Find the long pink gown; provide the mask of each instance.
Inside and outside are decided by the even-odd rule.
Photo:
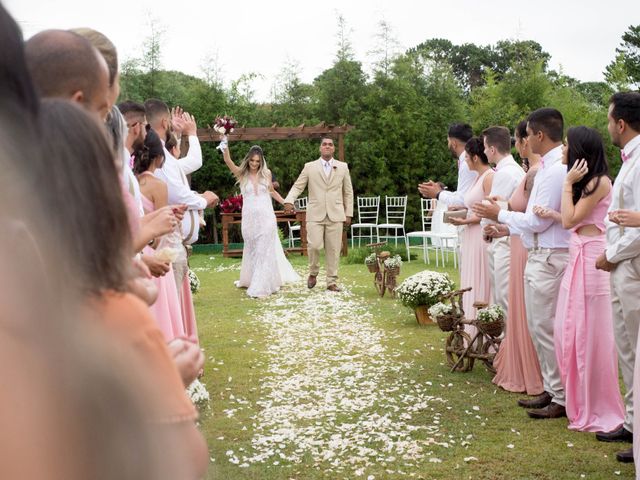
[[[483,239],[482,229],[479,223],[465,225],[462,234],[462,240],[460,284],[460,288],[472,287],[471,291],[464,294],[463,299],[463,307],[466,318],[473,320],[476,316],[476,310],[473,306],[474,302],[490,303],[492,299],[487,251],[487,244]],[[482,201],[486,196],[483,189],[483,182],[486,175],[494,173],[491,168],[477,178],[474,184],[467,192],[464,197],[465,205],[469,210],[469,216],[473,215],[471,208],[474,204]],[[465,328],[470,334],[474,333],[472,328]]]
[[[584,236],[577,234],[576,230],[585,225],[596,225],[601,231],[605,231],[604,219],[611,200],[611,194],[603,198],[583,221],[573,229],[569,248],[570,258],[561,285],[557,305],[554,332],[555,349],[559,368],[566,394],[566,410],[569,421],[569,429],[588,432],[613,431],[624,422],[624,409],[618,382],[617,355],[613,332],[610,292],[609,273],[595,268],[596,259],[607,247],[604,233],[597,236]]]
[[[163,334],[167,342],[179,337],[183,337],[188,336],[183,321],[183,316],[171,265],[169,272],[161,277],[153,277],[153,281],[158,289],[158,296],[156,301],[150,308],[152,315]],[[146,197],[142,194],[143,207],[146,214],[154,211],[154,204]],[[154,255],[155,250],[148,246],[143,249],[143,255]]]
[[[510,240],[510,266],[507,321],[506,335],[493,362],[497,372],[492,381],[495,384],[508,391],[515,392],[525,392],[529,395],[540,395],[544,390],[538,358],[528,328],[524,298],[524,271],[527,260],[527,252],[518,235],[511,235]],[[525,193],[526,176],[512,195],[509,202],[512,211],[525,212],[527,204],[527,197]]]

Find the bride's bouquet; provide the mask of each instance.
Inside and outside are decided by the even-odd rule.
[[[223,135],[227,135],[233,132],[237,124],[237,121],[231,117],[226,115],[222,117],[217,117],[214,121],[213,129],[218,133]]]
[[[214,121],[213,130],[222,135],[222,139],[220,144],[216,148],[223,152],[226,150],[228,142],[227,135],[233,132],[238,122],[233,118],[226,115],[222,117],[217,117]]]

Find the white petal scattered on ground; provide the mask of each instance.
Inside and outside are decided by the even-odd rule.
[[[239,456],[243,464],[263,463],[272,465],[295,464],[308,461],[325,472],[341,472],[337,477],[363,476],[366,469],[384,462],[399,461],[409,468],[423,462],[441,463],[441,459],[430,456],[439,448],[446,448],[457,442],[452,438],[445,443],[440,428],[441,415],[447,407],[443,398],[429,394],[431,382],[422,383],[410,380],[410,372],[420,367],[419,361],[405,361],[401,352],[393,349],[391,340],[401,336],[376,327],[367,305],[345,288],[338,294],[318,289],[309,291],[302,281],[264,300],[250,319],[264,331],[266,364],[259,365],[265,372],[258,385],[261,396],[254,406],[258,413],[253,418],[251,447],[241,455],[228,455],[233,464]],[[396,475],[409,475],[397,470]]]
[[[514,445],[512,444],[508,444],[506,447],[506,448],[513,449],[514,449]]]
[[[475,457],[471,456],[469,457],[465,457],[464,460],[466,462],[477,461],[479,460]]]

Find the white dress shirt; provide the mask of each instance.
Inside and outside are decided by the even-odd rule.
[[[512,155],[508,155],[502,159],[496,164],[490,196],[498,196],[508,201],[521,182],[525,174],[521,166],[513,159]],[[493,222],[484,218],[481,222],[482,226],[493,223]]]
[[[130,163],[131,155],[127,149],[123,148],[122,156],[123,160],[122,175],[125,188],[126,188],[133,197],[141,217],[144,216],[144,212],[139,183],[132,170],[131,171]]]
[[[617,210],[622,208],[631,210],[640,211],[640,134],[627,143],[622,151],[628,158],[622,165],[613,185],[612,200],[609,211]],[[606,257],[609,262],[617,263],[640,255],[640,229],[628,227],[622,228],[618,225],[609,221],[607,216],[605,220],[607,242]],[[619,205],[622,192],[623,205]]]
[[[197,135],[191,135],[188,137],[189,141],[189,149],[186,156],[178,159],[181,168],[186,176],[200,169],[203,163],[202,151]]]
[[[182,227],[183,237],[186,243],[190,244],[197,240],[199,227],[197,211],[205,209],[207,205],[207,201],[196,192],[190,189],[186,176],[180,165],[180,161],[175,158],[166,148],[164,148],[165,160],[163,167],[154,171],[154,175],[165,182],[168,188],[168,204],[186,204],[188,209],[183,218],[182,223]]]
[[[444,190],[438,195],[438,202],[442,202],[448,207],[456,205],[460,205],[464,206],[464,196],[468,190],[472,187],[477,177],[477,172],[469,170],[466,160],[466,152],[463,151],[458,160],[458,179],[456,191],[452,192]]]
[[[322,163],[324,172],[326,177],[329,178],[331,173],[331,171],[333,164],[333,159],[332,157],[329,161],[325,161],[325,160],[321,158]]]
[[[511,211],[501,210],[498,216],[498,221],[508,225],[512,233],[520,233],[524,248],[568,248],[571,231],[563,229],[561,223],[556,222],[551,219],[539,217],[533,213],[533,207],[540,205],[560,212],[563,183],[567,173],[567,166],[561,163],[563,147],[559,146],[546,153],[542,158],[540,168],[536,176],[533,189],[524,213]]]

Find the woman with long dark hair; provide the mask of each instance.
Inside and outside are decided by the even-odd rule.
[[[171,264],[171,251],[168,257],[162,258],[162,254],[168,248],[161,244],[145,247],[142,254],[152,256],[167,263],[169,270],[166,274],[152,279],[158,290],[157,300],[149,307],[160,329],[163,333],[167,341],[186,336],[186,328],[182,313],[176,285]],[[164,161],[164,150],[160,138],[154,130],[150,129],[145,137],[143,149],[134,152],[134,170],[139,183],[142,202],[145,214],[151,213],[167,205],[168,201],[168,187],[164,182],[153,175],[154,169],[161,168]],[[181,241],[181,235],[177,239]],[[197,341],[197,337],[193,340]]]
[[[476,310],[473,306],[474,302],[491,303],[491,289],[488,266],[487,244],[483,239],[480,218],[473,213],[471,208],[475,203],[480,202],[490,194],[493,180],[494,173],[484,152],[484,144],[481,137],[473,137],[465,144],[466,162],[470,170],[477,173],[477,177],[474,183],[464,196],[464,200],[469,212],[465,219],[451,219],[451,223],[457,226],[464,226],[461,243],[463,247],[461,258],[461,267],[460,278],[461,288],[472,287],[471,291],[464,294],[463,299],[463,308],[467,317],[471,319],[475,318]],[[473,330],[469,326],[467,330]]]
[[[570,429],[589,432],[614,431],[623,424],[624,410],[618,384],[617,356],[613,334],[609,273],[595,268],[596,259],[606,247],[605,230],[605,218],[611,199],[612,184],[608,176],[608,166],[601,136],[596,130],[581,126],[568,129],[563,161],[569,170],[564,183],[560,213],[539,207],[533,210],[537,215],[561,222],[563,227],[572,231],[569,250],[570,258],[562,281],[557,304],[554,333],[555,348],[560,372],[566,394],[566,409]]]
[[[161,332],[156,325],[146,304],[131,293],[132,263],[132,242],[114,159],[116,155],[103,126],[93,116],[71,102],[60,100],[44,100],[40,112],[42,149],[47,154],[33,159],[31,169],[39,200],[46,211],[51,235],[58,241],[58,250],[65,260],[61,274],[70,289],[77,292],[85,308],[114,339],[120,349],[139,365],[143,365],[146,376],[153,390],[144,420],[157,429],[159,436],[167,439],[166,456],[181,459],[173,478],[202,478],[208,462],[206,445],[194,422],[198,414],[185,393],[184,385]]]

